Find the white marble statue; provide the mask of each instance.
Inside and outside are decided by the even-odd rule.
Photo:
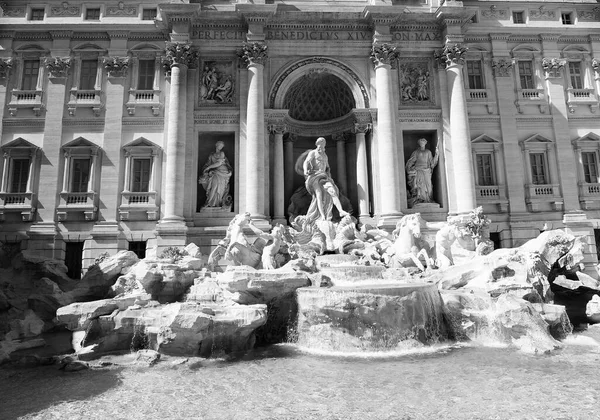
[[[438,148],[436,147],[435,155],[432,154],[430,150],[426,148],[427,140],[421,137],[418,142],[419,147],[412,153],[406,164],[406,169],[408,177],[409,191],[408,205],[412,208],[415,204],[424,203],[434,203],[433,198],[432,172],[438,162]]]
[[[387,255],[389,259],[389,264],[391,267],[398,266],[406,267],[414,265],[422,271],[426,271],[421,259],[429,267],[433,267],[434,263],[428,254],[427,245],[425,241],[420,240],[421,232],[421,217],[419,213],[404,216],[397,224],[396,228],[392,233],[394,241],[393,245],[387,250]]]
[[[205,207],[220,207],[228,205],[231,198],[229,195],[229,181],[232,174],[232,169],[224,152],[223,153],[224,143],[218,140],[215,145],[215,151],[209,157],[202,169],[202,173],[199,182],[206,191],[206,198]]]
[[[308,221],[330,221],[332,218],[332,212],[334,205],[342,218],[349,213],[343,210],[339,197],[339,191],[332,178],[330,172],[330,168],[325,150],[326,141],[324,137],[319,137],[316,141],[316,148],[305,152],[300,156],[296,164],[296,171],[301,166],[303,174],[305,178],[305,186],[312,198],[310,206],[306,215]]]

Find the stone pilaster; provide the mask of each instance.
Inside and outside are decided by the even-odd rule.
[[[245,164],[246,200],[240,211],[250,212],[254,219],[265,219],[264,197],[265,193],[264,187],[265,183],[265,145],[264,82],[263,78],[264,64],[267,58],[267,45],[260,42],[248,42],[243,45],[238,54],[248,69],[248,90],[246,122],[246,160]]]
[[[370,124],[364,124],[356,123],[354,128],[356,143],[356,162],[357,184],[357,192],[359,208],[359,218],[365,218],[370,217],[369,186],[368,164],[366,138],[366,133],[370,130],[371,126]]]
[[[341,191],[345,195],[349,195],[348,188],[347,178],[346,161],[346,138],[344,133],[338,133],[333,136],[333,139],[336,143],[336,152],[337,174],[337,185]]]
[[[284,168],[284,149],[283,136],[286,129],[285,125],[279,124],[281,125],[272,125],[269,127],[274,136],[274,141],[273,184],[273,209],[274,213],[273,218],[274,222],[279,223],[285,223],[285,197]]]
[[[294,170],[294,159],[293,152],[295,135],[289,134],[284,140],[283,144],[284,148],[284,173],[285,187],[284,195],[286,199],[284,202],[284,206],[287,206],[291,197],[293,193]]]
[[[445,46],[440,54],[435,57],[445,66],[448,84],[449,102],[450,140],[452,144],[452,153],[454,184],[455,188],[450,194],[455,194],[454,200],[457,214],[465,214],[477,207],[475,193],[474,175],[470,143],[471,139],[464,86],[463,71],[464,55],[468,49],[459,44]]]
[[[4,58],[0,58],[0,104],[7,104],[6,96],[12,68],[14,64],[14,60],[9,57]],[[4,113],[5,115],[6,106],[2,106],[0,109],[0,121],[3,121]],[[0,139],[2,136],[3,124],[0,124]]]
[[[376,212],[381,217],[380,225],[394,224],[396,219],[401,215],[400,208],[400,184],[396,169],[398,162],[397,139],[397,130],[396,126],[397,112],[393,95],[397,90],[392,81],[392,65],[397,59],[399,54],[394,47],[388,44],[379,44],[375,43],[372,48],[371,58],[375,66],[375,72],[377,99],[377,158],[376,163],[379,173],[379,187],[377,192],[380,198],[380,207]]]

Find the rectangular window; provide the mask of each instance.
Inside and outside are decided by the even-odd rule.
[[[534,89],[533,76],[533,66],[531,61],[519,61],[518,64],[519,75],[520,85],[521,89]]]
[[[88,8],[87,10],[86,8],[85,20],[100,20],[100,8]]]
[[[544,153],[531,153],[530,158],[532,178],[532,183],[538,185],[543,185],[548,184],[547,180],[545,162],[545,157]]]
[[[34,60],[24,60],[23,65],[23,72],[21,88],[23,90],[36,90],[38,81],[40,62],[38,58]]]
[[[133,192],[149,192],[150,169],[150,165],[151,163],[150,159],[133,159],[132,183],[131,190]]]
[[[81,68],[80,83],[79,90],[94,90],[95,88],[97,72],[98,64],[97,60],[81,60]]]
[[[71,192],[76,193],[87,192],[90,173],[90,169],[91,163],[89,158],[84,159],[72,159],[72,166]]]
[[[514,11],[516,12],[512,12],[513,22],[515,24],[523,24],[525,23],[524,18],[524,12],[522,11]]]
[[[154,7],[153,9],[143,9],[142,18],[142,20],[152,20],[156,19],[157,15],[157,11]]]
[[[581,62],[569,62],[569,72],[571,87],[575,89],[583,89],[583,82],[581,68]]]
[[[30,16],[30,20],[35,20],[39,21],[44,20],[45,14],[45,9],[43,8],[32,8],[31,11]]]
[[[28,179],[29,175],[30,163],[29,159],[13,159],[11,163],[10,193],[23,193],[27,192],[27,187]]]
[[[468,77],[469,89],[484,89],[482,66],[481,61],[477,60],[467,60],[467,71]]]
[[[139,60],[138,81],[138,90],[154,90],[155,59],[150,59],[148,60]]]
[[[73,279],[81,279],[83,248],[84,242],[66,242],[65,255],[65,265],[68,267],[67,276]]]
[[[569,12],[566,13],[561,13],[561,18],[562,24],[567,25],[573,25],[572,14]]]
[[[494,181],[492,161],[492,154],[477,154],[476,157],[477,173],[478,181],[478,185],[482,186],[486,186],[495,185]]]
[[[595,152],[582,152],[582,160],[584,172],[584,178],[586,183],[598,183],[598,172],[596,154]]]

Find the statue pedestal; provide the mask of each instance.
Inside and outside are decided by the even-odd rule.
[[[437,203],[416,203],[418,204],[414,204],[411,208],[411,210],[422,212],[432,211],[439,210],[441,206]]]
[[[235,213],[231,211],[231,206],[226,207],[203,207],[200,212],[195,214],[194,219],[194,226],[204,226],[208,227],[221,226],[228,226],[231,221],[235,215]]]

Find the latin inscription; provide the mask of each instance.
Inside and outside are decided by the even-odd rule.
[[[368,41],[372,40],[372,33],[367,31],[322,31],[300,30],[267,30],[265,33],[266,40],[295,41]],[[192,38],[204,40],[245,40],[247,32],[241,31],[215,30],[195,30],[192,34]],[[392,37],[393,41],[409,42],[412,41],[441,41],[441,34],[434,32],[393,32]]]

